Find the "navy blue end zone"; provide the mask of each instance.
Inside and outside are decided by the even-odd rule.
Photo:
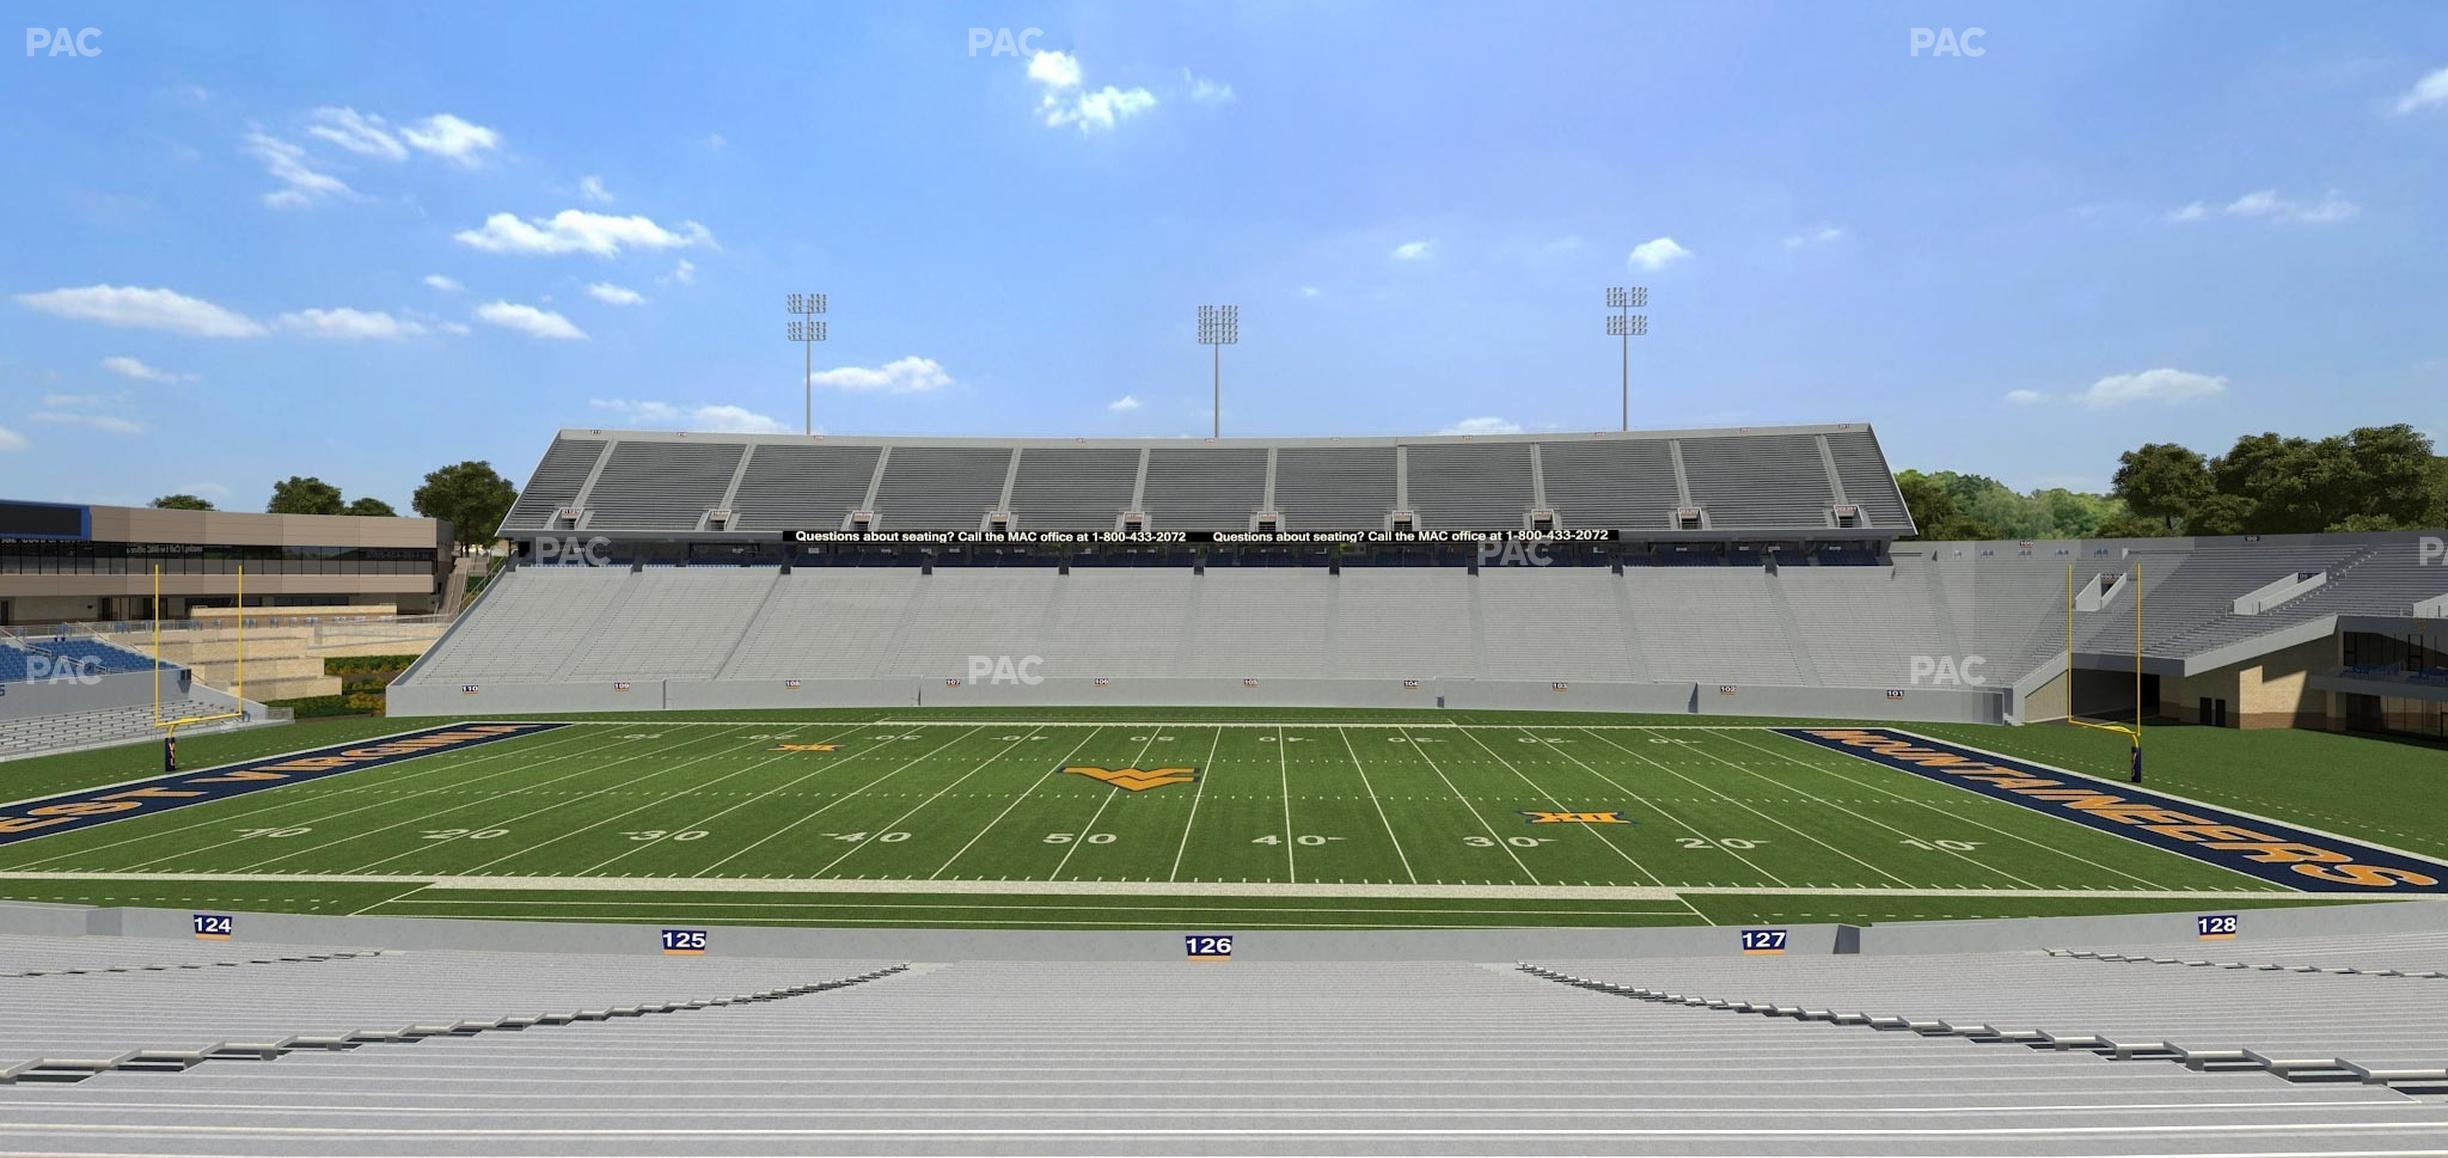
[[[1776,728],[1783,735],[2304,892],[2357,894],[2366,896],[2448,892],[2448,865],[2089,777],[1884,728]]]
[[[463,723],[195,771],[175,773],[138,782],[82,790],[0,806],[0,846],[282,786],[539,733],[566,725],[557,722],[533,723]]]

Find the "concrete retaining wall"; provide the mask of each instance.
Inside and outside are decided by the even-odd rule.
[[[1237,957],[1261,960],[1458,960],[1496,962],[1711,956],[1739,957],[1739,928],[1730,926],[1645,929],[1517,929],[1339,932],[1315,931],[1239,932],[1226,925],[1143,932],[707,927],[712,955],[920,960],[1183,960],[1183,934],[1234,934]],[[659,926],[236,913],[233,942],[361,947],[636,954],[659,954]],[[2144,915],[1905,923],[1867,927],[1840,925],[1789,926],[1789,955],[1950,953],[2144,945],[2195,946],[2194,911]],[[2334,935],[2375,935],[2448,931],[2448,901],[2407,902],[2235,910],[2206,905],[2199,913],[2236,912],[2242,920],[2236,940],[2217,942],[2216,954],[2249,958],[2249,942]],[[184,940],[191,937],[190,910],[98,908],[0,901],[0,933],[55,936],[98,935]]]
[[[1432,708],[1758,716],[1911,722],[2001,723],[2005,716],[2002,690],[1907,689],[1895,699],[1884,689],[1708,685],[1679,681],[1645,683],[1422,679],[1407,687],[1402,679],[1278,678],[1260,676],[1249,679],[1112,677],[1100,685],[1094,678],[1045,677],[1031,683],[915,678],[805,679],[792,689],[785,680],[637,680],[624,692],[608,681],[579,684],[482,684],[449,686],[394,684],[389,691],[389,713],[400,716],[706,709],[771,709],[837,707],[1228,706],[1285,707]]]

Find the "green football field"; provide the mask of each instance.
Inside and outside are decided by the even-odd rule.
[[[1606,716],[1148,711],[951,717],[910,713],[595,719],[528,736],[0,846],[0,896],[90,903],[395,915],[748,924],[1118,928],[1402,928],[1898,920],[2234,907],[2324,899],[1785,737],[1755,723],[1653,724]],[[8,799],[134,778],[142,749],[1,766]],[[435,723],[396,720],[242,734],[190,749],[218,762]],[[2006,751],[2044,740],[2061,767],[2093,758],[2073,729],[1926,729]],[[2286,818],[2281,800],[2231,805]]]

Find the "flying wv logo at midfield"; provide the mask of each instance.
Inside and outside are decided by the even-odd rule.
[[[1066,774],[1085,776],[1131,792],[1139,792],[1170,785],[1193,782],[1198,778],[1199,769],[1191,767],[1171,767],[1142,770],[1134,768],[1112,769],[1088,766],[1071,766],[1064,769]]]

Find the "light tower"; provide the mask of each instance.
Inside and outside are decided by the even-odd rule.
[[[1213,367],[1211,416],[1213,437],[1220,437],[1220,353],[1223,346],[1237,343],[1237,305],[1201,305],[1198,309],[1198,343],[1211,346]]]
[[[804,433],[812,434],[812,344],[826,340],[828,323],[815,317],[827,312],[827,296],[823,293],[790,293],[786,299],[786,311],[800,318],[787,323],[788,340],[803,345]]]
[[[1646,314],[1636,315],[1629,313],[1632,308],[1647,308],[1647,291],[1645,287],[1610,287],[1607,292],[1607,306],[1618,312],[1607,319],[1608,335],[1620,337],[1622,349],[1622,430],[1629,431],[1629,339],[1634,336],[1646,336],[1648,321]]]

